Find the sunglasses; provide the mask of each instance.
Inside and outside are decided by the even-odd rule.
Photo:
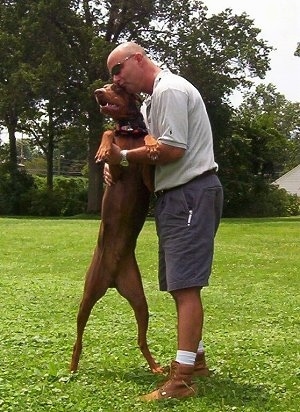
[[[123,67],[125,62],[134,56],[135,56],[135,54],[131,54],[125,58],[120,62],[113,66],[111,70],[111,76],[119,75]]]

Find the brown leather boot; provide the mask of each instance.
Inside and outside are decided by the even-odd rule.
[[[170,399],[174,398],[179,399],[194,396],[197,394],[197,390],[196,385],[192,382],[192,378],[194,370],[194,366],[192,365],[179,364],[178,362],[172,361],[170,369],[170,373],[168,381],[164,383],[162,387],[148,394],[142,396],[140,399],[144,401],[152,401],[157,400]]]
[[[194,372],[193,376],[199,377],[197,376],[207,377],[211,375],[211,372],[206,365],[205,354],[204,352],[200,353],[197,353],[195,361]]]
[[[208,377],[212,375],[212,373],[208,368],[206,364],[205,355],[204,351],[203,353],[197,353],[195,361],[193,377]],[[162,381],[158,383],[157,387],[161,387],[170,379],[173,374],[172,368],[174,368],[174,362],[172,362],[170,368],[168,367],[165,368],[165,371],[169,373],[167,375]]]

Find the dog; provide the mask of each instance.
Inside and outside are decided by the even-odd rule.
[[[149,313],[140,273],[135,254],[135,250],[137,239],[145,221],[149,207],[150,195],[153,188],[153,167],[130,163],[127,167],[119,166],[110,166],[110,172],[113,178],[114,184],[106,187],[102,202],[101,221],[97,244],[89,267],[86,276],[83,294],[77,317],[77,338],[73,348],[70,370],[76,373],[82,349],[82,343],[84,330],[92,309],[96,303],[106,292],[108,288],[116,288],[120,295],[127,299],[134,312],[138,328],[138,345],[150,368],[153,373],[164,373],[163,368],[156,362],[149,349],[146,338],[148,327]],[[153,152],[156,142],[147,132],[142,116],[139,110],[140,99],[137,95],[129,94],[123,89],[113,84],[108,84],[94,92],[101,111],[104,115],[109,116],[117,123],[115,129],[105,131],[95,157],[96,161],[101,161],[109,152],[113,142],[119,145],[121,149],[132,149],[147,144],[149,148],[149,152]]]

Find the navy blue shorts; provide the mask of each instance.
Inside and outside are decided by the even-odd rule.
[[[214,238],[221,218],[223,203],[223,193],[222,186],[216,174],[201,176],[181,186],[167,191],[156,200],[155,212],[156,226],[159,244],[159,286],[161,291],[171,291],[186,288],[207,286],[211,272],[214,249]]]

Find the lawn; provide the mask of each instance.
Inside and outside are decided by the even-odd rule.
[[[158,379],[149,372],[136,344],[136,327],[133,314],[127,302],[118,296],[115,290],[111,290],[94,308],[84,336],[84,350],[78,373],[71,376],[68,370],[75,334],[76,315],[82,292],[84,277],[96,241],[99,223],[96,219],[34,219],[0,218],[1,277],[0,336],[0,410],[20,412],[64,411],[81,412],[117,411],[121,412],[170,410],[211,412],[224,411],[263,411],[298,412],[300,403],[300,361],[299,357],[300,339],[300,297],[300,218],[256,219],[223,219],[216,241],[215,261],[210,287],[205,289],[203,296],[206,311],[205,330],[205,345],[209,365],[214,371],[214,377],[198,379],[199,396],[191,399],[150,404],[140,403],[138,396],[153,389]],[[138,242],[137,255],[143,276],[150,312],[149,343],[156,358],[163,364],[168,364],[176,352],[175,310],[170,295],[157,291],[156,270],[157,245],[154,223],[147,220]]]

